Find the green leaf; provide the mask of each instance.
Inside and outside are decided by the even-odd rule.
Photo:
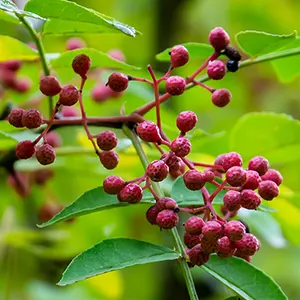
[[[116,196],[105,193],[102,187],[98,187],[93,189],[86,192],[76,200],[68,206],[67,206],[57,214],[53,218],[46,222],[37,226],[42,228],[56,223],[62,221],[76,217],[81,216],[99,211],[104,210],[120,207],[128,206],[131,204],[119,202]],[[140,203],[152,204],[155,202],[152,194],[144,192],[143,199]]]
[[[108,272],[125,268],[134,265],[150,263],[169,260],[176,260],[180,254],[166,247],[145,242],[133,239],[119,238],[114,239],[105,240],[97,244],[83,252],[73,259],[65,271],[58,285],[63,286],[94,276]]]
[[[0,35],[0,62],[6,61],[9,60],[23,60],[30,61],[35,60],[39,57],[36,51],[31,48],[27,45],[14,38],[7,36]]]
[[[288,115],[271,113],[249,113],[240,118],[239,120],[232,129],[229,139],[229,146],[230,150],[239,152],[245,160],[250,159],[252,156],[259,155],[265,156],[271,163],[275,163],[282,164],[298,160],[300,159],[300,122]]]
[[[12,23],[17,24],[21,23],[20,22],[18,18],[13,14],[9,12],[5,12],[2,10],[0,10],[0,20],[1,20]]]
[[[202,194],[201,190],[197,191],[192,191],[186,188],[186,187],[183,180],[183,176],[179,176],[174,182],[171,191],[171,196],[180,206],[195,205],[204,205]],[[213,203],[216,204],[223,204],[223,196],[227,192],[223,190],[214,198]],[[210,183],[206,183],[205,187],[206,187],[210,194],[211,194],[216,190],[216,186]]]
[[[185,44],[181,44],[189,51],[190,58],[194,59],[202,59],[207,58],[214,52],[213,47],[207,44],[201,43],[183,43]],[[156,55],[156,59],[160,61],[166,61],[166,62],[170,61],[170,57],[169,53],[173,47],[170,47],[160,53]]]
[[[102,32],[121,32],[127,35],[134,37],[138,32],[132,27],[118,21],[110,17],[93,10],[77,4],[73,2],[62,0],[29,0],[24,7],[25,11],[29,11],[37,14],[45,18],[53,20],[60,20],[72,22],[74,23],[72,25],[70,22],[69,26],[66,26],[66,33],[71,34],[70,30],[74,24],[73,35],[75,32],[76,28],[81,27],[85,33],[89,25],[96,25],[101,27]],[[61,25],[63,24],[59,21],[56,26],[52,26],[52,33],[55,34],[56,33],[53,28],[58,28],[58,35],[63,33],[63,27],[59,28],[58,24]]]
[[[281,289],[272,278],[251,264],[247,263],[245,260],[235,257],[223,259],[218,257],[217,255],[211,255],[209,260],[202,268],[207,272],[238,294],[244,299],[249,300],[256,300],[260,299],[269,300],[279,300],[288,299],[287,297]]]
[[[90,57],[92,63],[92,67],[102,67],[115,69],[132,70],[136,70],[140,68],[125,63],[114,59],[107,54],[92,48],[82,48],[77,50],[68,51],[64,53],[59,56],[52,59],[50,58],[52,68],[61,68],[66,67],[71,68],[74,57],[80,54],[84,53]]]
[[[257,31],[247,30],[248,31],[243,31],[236,34],[236,40],[240,48],[251,57],[255,57],[273,52],[278,51],[284,48],[288,44],[296,39],[297,32],[295,30],[293,33],[286,35],[280,35]]]

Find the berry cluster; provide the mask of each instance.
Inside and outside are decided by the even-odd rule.
[[[31,109],[26,111],[16,108],[10,113],[8,120],[15,127],[37,128],[43,124],[47,125],[35,141],[21,141],[16,148],[16,156],[20,159],[27,159],[35,155],[37,160],[44,165],[51,164],[55,159],[54,147],[58,145],[56,136],[50,136],[52,125],[65,125],[70,122],[82,125],[102,165],[109,170],[116,168],[119,162],[118,154],[114,150],[118,143],[117,135],[108,129],[96,135],[91,134],[88,124],[95,122],[101,126],[119,128],[126,127],[143,142],[152,144],[159,151],[159,157],[148,164],[144,174],[137,178],[127,181],[116,175],[107,176],[103,183],[103,188],[106,193],[116,196],[121,203],[137,204],[142,200],[144,190],[149,189],[157,203],[147,210],[146,217],[150,224],[155,225],[162,229],[172,229],[178,224],[180,212],[188,213],[193,215],[185,224],[184,242],[188,248],[186,254],[191,266],[203,264],[208,261],[210,254],[215,252],[221,257],[239,256],[249,261],[251,256],[259,249],[259,242],[255,236],[246,232],[245,226],[239,221],[229,219],[235,216],[240,208],[257,209],[263,199],[270,200],[278,196],[282,178],[279,172],[270,168],[267,160],[259,155],[250,160],[247,168],[243,168],[242,156],[234,152],[219,155],[213,164],[197,162],[187,159],[193,147],[187,133],[196,127],[198,120],[197,115],[191,111],[182,111],[177,117],[175,122],[179,132],[175,139],[169,140],[162,128],[159,105],[171,97],[183,94],[189,86],[201,86],[211,93],[212,103],[219,107],[225,107],[231,100],[231,93],[226,89],[214,89],[195,79],[205,68],[210,79],[219,80],[223,78],[227,71],[236,71],[241,57],[236,49],[229,45],[230,38],[224,29],[217,27],[210,32],[209,41],[215,51],[190,77],[171,76],[172,71],[188,63],[189,59],[189,52],[183,45],[177,45],[170,50],[170,69],[160,78],[156,78],[151,66],[147,67],[153,81],[116,72],[109,75],[105,88],[110,90],[110,96],[114,93],[123,93],[132,81],[144,82],[152,87],[155,96],[154,100],[129,115],[106,118],[87,118],[84,108],[82,93],[92,62],[87,55],[81,54],[75,57],[72,63],[72,68],[81,78],[80,88],[73,85],[62,86],[56,76],[43,76],[40,81],[40,91],[46,96],[53,97],[57,95],[58,99],[50,119],[45,121],[37,110]],[[174,199],[167,197],[159,197],[152,184],[165,180],[168,176],[175,178],[181,175],[187,189],[194,191],[201,190],[204,204],[191,207],[179,207]],[[222,217],[214,210],[213,201],[222,190],[228,191],[223,198]],[[69,116],[76,116],[70,110],[78,102],[82,118],[68,119]],[[156,122],[144,119],[144,115],[155,107],[156,113]],[[83,45],[74,39],[67,49],[79,48]],[[207,182],[217,187],[211,195],[206,188]],[[218,59],[223,53],[228,57],[227,70],[224,62]],[[164,81],[166,94],[159,95],[159,86]],[[222,183],[215,181],[216,177],[222,178]]]

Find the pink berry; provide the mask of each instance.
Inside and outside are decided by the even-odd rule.
[[[218,52],[226,48],[226,47],[230,42],[230,38],[227,32],[221,27],[217,27],[213,29],[212,29],[209,34],[209,41],[210,43],[214,48]]]
[[[261,178],[263,181],[268,180],[270,180],[276,183],[278,187],[282,182],[282,176],[279,171],[278,171],[274,169],[269,169],[265,174],[261,176]]]
[[[40,164],[45,165],[52,164],[54,161],[56,157],[56,154],[52,146],[48,144],[44,144],[37,148],[36,155],[37,160]]]
[[[59,147],[60,145],[61,147],[62,141],[61,136],[56,132],[55,131],[51,131],[46,134],[46,140],[48,144],[55,148]]]
[[[106,169],[110,170],[116,168],[119,162],[119,157],[117,153],[115,151],[111,150],[112,151],[105,151],[101,152],[99,156],[100,156],[100,160],[102,164]]]
[[[122,92],[127,89],[128,85],[128,76],[124,74],[120,73],[114,73],[110,75],[108,79],[108,85],[113,91],[118,92]]]
[[[217,239],[222,236],[223,232],[223,228],[221,224],[216,221],[207,221],[205,225],[203,226],[202,231],[203,236],[210,239]]]
[[[76,117],[78,116],[78,112],[76,108],[74,107],[63,106],[61,110],[61,113],[63,117]]]
[[[244,189],[246,190],[242,190],[240,194],[240,203],[242,207],[253,210],[257,209],[261,203],[261,199],[259,195],[252,190],[248,189]]]
[[[200,242],[202,251],[209,254],[214,253],[216,251],[217,241],[219,237],[220,236],[209,237],[205,236],[202,234],[200,238]]]
[[[43,169],[35,171],[34,170],[33,177],[35,183],[40,186],[44,186],[49,179],[53,178],[54,174],[53,170],[49,169]]]
[[[31,88],[32,82],[29,78],[21,78],[17,80],[15,84],[15,90],[19,93],[25,93]]]
[[[149,209],[148,209],[146,213],[146,217],[148,221],[151,225],[156,225],[156,219],[159,212],[159,211],[156,205],[151,206]]]
[[[79,54],[81,55],[78,55],[74,58],[72,63],[72,67],[75,73],[79,74],[81,77],[85,77],[91,66],[91,60],[88,56],[84,54]]]
[[[220,60],[213,60],[215,61],[210,61],[207,67],[207,72],[208,76],[210,79],[219,80],[223,78],[225,76],[226,72],[226,67],[224,63]]]
[[[215,178],[215,173],[212,171],[208,169],[207,168],[204,172],[204,178],[206,182],[213,182]]]
[[[178,115],[176,120],[176,124],[179,130],[183,133],[185,133],[193,129],[197,123],[198,119],[196,114],[194,112],[190,111],[183,111]]]
[[[248,233],[245,233],[242,238],[242,239],[235,242],[235,246],[239,255],[247,256],[251,256],[253,255],[259,250],[260,246],[259,240],[252,234]]]
[[[170,54],[171,64],[173,68],[181,67],[187,63],[189,59],[189,55],[188,51],[185,47],[181,45],[178,45],[173,47]]]
[[[224,227],[224,235],[226,235],[230,240],[234,242],[240,240],[246,232],[246,230],[245,226],[241,222],[234,220],[227,222]]]
[[[115,92],[108,86],[102,83],[99,83],[92,89],[91,94],[91,98],[96,102],[100,102],[98,103],[105,102],[107,99],[112,98],[116,98],[122,95],[122,93]]]
[[[16,73],[8,69],[0,69],[0,78],[1,84],[4,88],[11,89],[15,89],[16,85],[17,78],[16,77]]]
[[[35,109],[31,109],[24,111],[22,115],[22,122],[23,126],[28,128],[31,129],[38,128],[42,123],[42,117],[39,111]]]
[[[226,179],[228,183],[232,186],[236,187],[241,186],[246,182],[246,172],[243,168],[235,166],[233,167],[232,167],[226,171]]]
[[[115,133],[109,130],[108,130],[101,132],[97,137],[97,144],[101,150],[103,150],[108,151],[113,149],[116,147],[118,142],[117,137]]]
[[[217,106],[218,107],[223,107],[229,104],[231,100],[232,96],[230,92],[226,89],[217,89],[219,90],[215,90],[212,94],[212,100],[213,104]]]
[[[189,140],[187,138],[183,137],[177,137],[177,138],[173,140],[170,146],[171,151],[172,151],[179,157],[184,157],[188,155],[190,153],[191,149],[191,144]]]
[[[121,177],[112,175],[113,176],[110,176],[106,177],[103,183],[103,187],[104,191],[108,194],[116,195],[117,194],[124,188],[126,184],[124,180]]]
[[[196,235],[198,234],[193,234],[193,235],[187,232],[185,232],[184,235],[184,243],[188,248],[192,248],[198,244],[200,244],[200,234]]]
[[[154,123],[150,121],[144,121],[140,123],[139,123],[136,129],[136,131],[138,135],[143,141],[148,142],[153,142],[158,143],[161,141],[161,137],[159,133],[159,129],[157,125]]]
[[[156,222],[159,227],[163,229],[171,229],[177,225],[179,220],[178,214],[172,210],[168,210],[166,209],[159,212],[156,219]]]
[[[232,257],[236,249],[234,245],[227,236],[224,236],[217,241],[216,250],[217,255],[222,258]]]
[[[66,50],[73,50],[82,48],[86,47],[86,43],[80,38],[74,37],[75,38],[71,38],[67,40],[66,45]]]
[[[247,177],[246,181],[243,186],[243,189],[249,189],[254,190],[258,188],[259,184],[261,181],[261,179],[259,175],[256,171],[251,170],[247,170],[246,173],[247,173]]]
[[[74,86],[72,85],[68,85],[63,87],[60,93],[59,100],[60,104],[67,106],[72,106],[77,103],[77,102],[79,99],[80,93],[78,89]]]
[[[279,189],[277,185],[274,181],[269,180],[265,180],[260,183],[258,188],[258,192],[261,197],[266,200],[271,200],[279,195]]]
[[[170,168],[170,171],[169,171],[172,178],[175,179],[180,176],[184,174],[185,170],[185,164],[181,159],[179,162],[179,169],[175,171]]]
[[[11,60],[3,62],[2,62],[0,66],[1,67],[2,67],[13,72],[14,72],[18,71],[21,67],[22,66],[22,62],[18,60]]]
[[[221,167],[222,169],[218,170],[220,173],[223,173],[227,170],[223,170],[223,162],[224,158],[226,154],[224,153],[225,154],[221,154],[217,156],[214,162],[214,164]]]
[[[178,206],[175,200],[169,197],[161,197],[163,198],[159,198],[156,202],[156,204],[158,211],[163,211],[161,210],[168,209],[173,210],[178,207]]]
[[[195,216],[191,216],[185,223],[185,228],[186,232],[191,233],[189,234],[194,234],[198,235],[202,233],[202,229],[205,224],[205,223],[202,218]]]
[[[16,150],[15,148],[17,158],[22,159],[28,159],[32,157],[34,155],[35,151],[35,147],[34,143],[29,140],[24,140],[26,141],[19,142],[16,146]]]
[[[223,200],[225,207],[230,211],[235,211],[239,209],[240,207],[240,192],[231,190],[224,195]]]
[[[205,264],[209,259],[209,254],[203,252],[200,245],[197,245],[188,251],[188,254],[191,264],[194,265],[200,266]]]
[[[49,96],[54,96],[60,93],[61,89],[61,86],[58,80],[55,76],[45,76],[41,78],[40,83],[40,90],[44,95]]]
[[[269,168],[269,164],[268,160],[263,157],[259,156],[255,156],[249,161],[248,168],[250,170],[256,171],[259,175],[263,175],[267,172]]]
[[[206,183],[204,174],[196,170],[189,170],[184,174],[183,178],[185,186],[190,190],[200,190],[205,184]]]
[[[148,165],[146,172],[147,175],[152,181],[159,182],[165,179],[167,176],[169,172],[169,168],[165,162],[161,160],[155,160]]]
[[[225,171],[226,171],[232,167],[237,166],[237,167],[241,167],[243,162],[242,159],[242,158],[239,153],[235,152],[230,152],[226,154],[225,153],[222,159],[222,165]]]
[[[186,84],[185,79],[179,76],[170,76],[166,81],[166,90],[170,95],[175,96],[183,94],[185,90]]]
[[[124,62],[126,59],[124,53],[119,49],[112,49],[108,51],[108,55],[116,60],[118,60]]]
[[[181,161],[179,157],[177,157],[174,153],[170,152],[163,154],[160,159],[164,161],[168,166],[169,168],[169,172],[175,172],[179,170],[180,166],[180,161]]]
[[[129,183],[119,192],[117,196],[119,201],[122,202],[127,202],[133,204],[137,203],[141,201],[143,195],[143,191],[141,187],[139,185],[131,183]]]
[[[14,108],[10,113],[8,117],[8,120],[11,125],[17,128],[21,128],[25,126],[22,123],[22,116],[24,112],[24,110],[20,108]]]

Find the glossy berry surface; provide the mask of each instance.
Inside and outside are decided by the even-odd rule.
[[[200,234],[196,235],[198,234],[191,234],[187,232],[185,232],[184,235],[184,243],[188,248],[192,248],[198,244],[200,244]]]
[[[212,94],[212,100],[213,104],[217,106],[218,107],[223,107],[229,104],[231,100],[232,96],[230,92],[226,89],[217,89],[219,90],[215,90]]]
[[[226,68],[224,63],[220,60],[213,60],[215,61],[210,61],[207,67],[207,74],[209,78],[215,80],[219,80],[223,78],[225,76],[226,72]]]
[[[98,147],[102,150],[107,151],[114,149],[117,145],[118,142],[117,137],[115,133],[109,130],[108,130],[101,132],[97,137],[97,143]]]
[[[29,129],[39,128],[42,123],[42,117],[39,111],[35,109],[28,109],[30,110],[25,110],[22,115],[22,122],[23,126]]]
[[[202,229],[205,224],[205,223],[202,218],[196,216],[192,216],[186,221],[184,227],[185,225],[185,230],[187,233],[194,234],[198,235],[202,233]]]
[[[119,157],[117,153],[115,151],[111,150],[112,151],[104,151],[100,153],[99,157],[102,164],[106,169],[110,170],[116,168],[119,162]]]
[[[177,116],[176,121],[177,128],[182,132],[185,133],[193,129],[196,125],[198,120],[197,116],[194,112],[190,111],[183,111]]]
[[[177,138],[173,140],[170,146],[170,149],[179,157],[184,157],[188,155],[190,153],[191,149],[191,144],[189,140],[187,138],[183,137],[177,137]]]
[[[255,156],[249,161],[248,168],[249,170],[253,170],[257,172],[259,175],[263,175],[267,172],[269,168],[269,164],[268,160],[261,156]]]
[[[226,47],[230,42],[230,38],[227,32],[221,27],[217,27],[213,29],[212,29],[209,34],[209,40],[210,44],[214,47],[216,51],[220,51],[226,48]]]
[[[169,172],[169,168],[166,163],[162,160],[155,160],[148,165],[146,172],[147,176],[153,181],[155,182],[159,182],[165,179],[167,176]]]
[[[241,222],[234,220],[227,222],[224,226],[224,235],[226,235],[230,240],[234,242],[239,240],[242,239],[242,238],[246,232],[246,230],[245,226]]]
[[[28,159],[32,157],[34,155],[35,151],[35,145],[29,140],[19,142],[16,146],[16,150],[15,148],[17,158],[22,159]]]
[[[186,84],[185,79],[179,76],[170,76],[166,81],[166,90],[170,95],[175,96],[183,94],[185,90]]]
[[[36,153],[36,157],[38,162],[43,165],[47,165],[53,163],[56,157],[55,151],[54,150],[52,146],[48,144],[44,144],[37,148]]]
[[[261,197],[266,200],[271,200],[279,195],[279,189],[277,185],[274,181],[269,180],[265,180],[260,183],[258,188],[258,192]]]
[[[166,165],[167,164],[169,168],[169,172],[175,172],[179,170],[180,166],[180,158],[175,155],[174,153],[170,152],[163,154],[160,159],[164,161],[165,161]]]
[[[232,257],[235,251],[235,247],[231,240],[226,236],[224,236],[217,241],[216,250],[215,250],[218,256],[222,258],[231,257]]]
[[[44,95],[49,96],[54,96],[60,93],[61,89],[61,86],[58,80],[55,76],[45,76],[41,78],[40,83],[40,90]]]
[[[229,60],[226,64],[227,71],[232,72],[236,72],[239,68],[239,62],[235,60]]]
[[[241,56],[238,50],[234,47],[230,45],[227,45],[224,51],[224,54],[231,60],[240,61],[242,57]]]
[[[265,174],[261,176],[261,178],[263,181],[268,180],[270,180],[274,182],[279,186],[282,182],[283,179],[282,176],[279,171],[278,171],[274,169],[269,169]]]
[[[150,142],[160,142],[161,138],[160,134],[159,133],[159,129],[157,125],[153,122],[149,121],[144,121],[140,123],[139,123],[136,129],[136,131],[138,135],[143,141]]]
[[[81,55],[78,55],[74,58],[72,63],[72,67],[75,73],[79,74],[81,77],[85,77],[91,66],[91,60],[88,55],[83,54],[79,54]]]
[[[224,169],[226,171],[232,167],[237,166],[237,167],[241,167],[243,162],[242,158],[240,154],[236,152],[230,152],[223,155],[222,160],[220,163]]]
[[[183,179],[184,183],[186,187],[190,190],[199,190],[204,186],[206,182],[204,174],[196,170],[189,170],[184,174]]]
[[[189,257],[191,264],[194,265],[200,266],[206,263],[209,259],[209,254],[206,253],[202,251],[201,245],[197,245],[195,246],[187,252],[187,254]]]
[[[114,194],[118,194],[125,186],[126,184],[124,180],[121,177],[112,175],[107,177],[106,177],[103,183],[103,188],[106,193],[114,195]]]
[[[243,189],[249,189],[254,190],[258,188],[260,181],[261,183],[261,178],[257,172],[252,170],[247,170],[246,173],[247,173],[247,177],[246,181],[243,186]]]
[[[175,68],[180,67],[184,65],[188,62],[189,58],[189,54],[187,49],[184,46],[180,45],[176,45],[178,46],[174,46],[171,50],[170,56],[171,62],[172,67]]]
[[[247,189],[245,189],[241,191],[240,202],[241,206],[247,209],[257,209],[261,203],[261,199],[259,195],[255,192],[253,190]]]
[[[146,214],[146,218],[149,223],[153,225],[156,225],[156,219],[159,212],[159,211],[156,205],[151,206],[147,211]]]
[[[247,233],[245,234],[244,234],[242,239],[236,242],[235,241],[235,246],[239,255],[247,256],[251,256],[255,254],[259,249],[260,248],[260,244],[258,240],[253,234]]]
[[[225,207],[230,211],[235,211],[239,209],[240,207],[240,192],[231,190],[224,195],[223,200]]]
[[[117,92],[121,92],[125,90],[128,86],[128,76],[124,74],[120,73],[114,73],[110,75],[108,79],[108,85],[113,91]]]
[[[226,179],[228,183],[232,186],[236,187],[241,186],[245,183],[247,178],[247,174],[245,170],[243,168],[236,166],[234,166],[232,167],[226,171]]]
[[[141,201],[143,195],[143,191],[141,187],[139,185],[131,183],[129,183],[119,192],[117,197],[120,202],[127,202],[133,204],[137,203]]]
[[[11,125],[17,128],[21,128],[25,126],[22,123],[22,116],[24,112],[24,110],[20,108],[14,108],[10,113],[8,117],[8,120]]]
[[[179,219],[178,214],[172,210],[168,210],[166,209],[159,212],[156,219],[156,223],[160,228],[165,229],[171,229],[175,227],[178,223]]]
[[[61,91],[59,96],[59,100],[60,104],[67,106],[71,106],[75,104],[76,104],[79,99],[80,93],[78,89],[75,86],[71,85],[66,85],[68,86],[64,86]]]
[[[178,208],[176,201],[173,199],[169,197],[163,197],[161,198],[160,198],[156,201],[156,205],[158,210],[161,211],[165,209],[167,209],[174,210],[177,206]]]
[[[202,232],[203,236],[208,238],[215,239],[216,239],[222,236],[223,232],[223,229],[221,224],[216,221],[207,221],[204,226],[203,225]]]

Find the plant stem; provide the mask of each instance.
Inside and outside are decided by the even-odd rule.
[[[171,230],[176,246],[177,250],[181,253],[181,257],[178,260],[185,280],[189,295],[191,300],[198,300],[198,298],[194,283],[190,269],[185,259],[185,250],[177,230],[175,227]],[[123,130],[126,135],[130,138],[144,168],[145,170],[148,165],[148,160],[145,154],[141,144],[136,134],[133,133],[127,126],[123,126]],[[164,193],[160,187],[159,183],[152,182],[152,187],[153,189],[159,197],[164,197]]]
[[[27,29],[35,44],[37,48],[40,58],[45,76],[49,76],[50,74],[50,70],[47,64],[45,52],[43,45],[40,38],[35,30],[31,25],[25,18],[22,14],[16,13],[15,12],[16,15],[26,28]],[[53,110],[53,100],[51,96],[49,98],[48,96],[49,104],[49,113],[51,116],[51,114]]]

